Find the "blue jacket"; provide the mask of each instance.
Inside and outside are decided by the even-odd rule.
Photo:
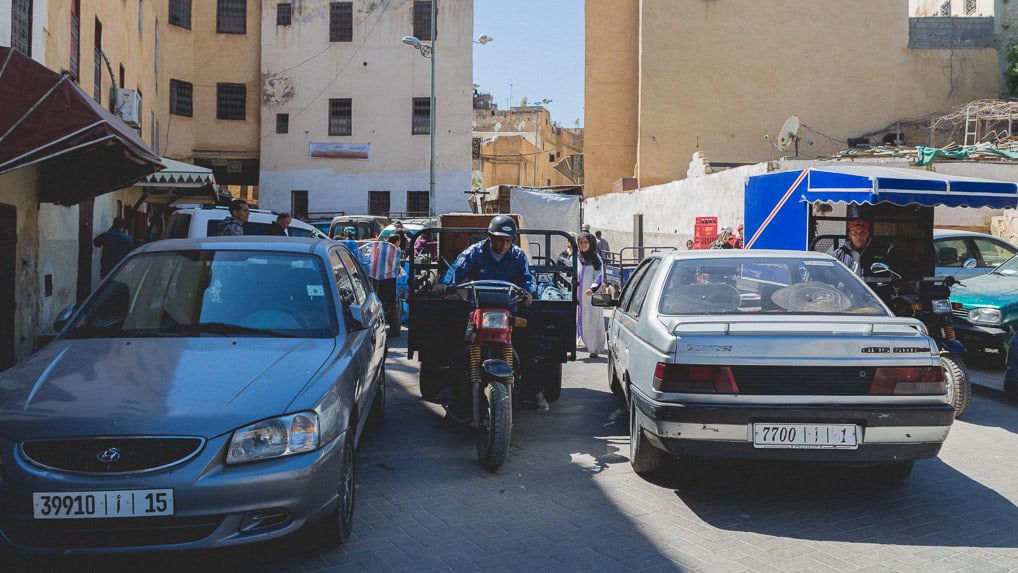
[[[450,285],[459,284],[467,280],[500,280],[514,283],[532,293],[536,293],[536,280],[531,272],[526,254],[517,245],[512,245],[501,261],[496,261],[491,251],[489,238],[470,246],[459,255],[443,278],[442,283]]]

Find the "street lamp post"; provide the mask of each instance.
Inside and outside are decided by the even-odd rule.
[[[426,58],[430,59],[430,88],[429,129],[430,147],[428,205],[428,213],[429,219],[433,219],[436,214],[435,148],[435,119],[436,115],[435,96],[435,55],[434,51],[436,27],[436,0],[432,0],[431,5],[430,30],[431,45],[422,44],[420,40],[413,36],[406,36],[401,39],[403,43],[415,48]]]

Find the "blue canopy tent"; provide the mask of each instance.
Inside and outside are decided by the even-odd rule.
[[[908,205],[966,207],[1015,208],[1018,204],[1018,183],[950,175],[915,169],[853,164],[827,166],[771,173],[750,177],[745,185],[745,248],[806,249],[809,240],[808,215],[809,204],[819,201],[862,204],[891,203],[897,205]]]

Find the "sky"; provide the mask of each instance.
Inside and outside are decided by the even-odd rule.
[[[525,96],[531,105],[545,99],[553,100],[544,106],[550,112],[551,120],[565,127],[575,127],[577,119],[583,126],[584,86],[584,0],[474,0],[474,40],[484,34],[495,40],[482,45],[475,43],[473,53],[473,76],[479,92],[491,94],[501,111],[519,105]]]

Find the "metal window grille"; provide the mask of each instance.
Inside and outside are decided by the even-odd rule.
[[[431,111],[430,98],[413,98],[412,109],[412,135],[426,135],[430,134],[430,115]]]
[[[369,207],[369,215],[387,216],[390,210],[390,191],[368,191]]]
[[[11,37],[11,47],[19,51],[28,56],[31,56],[32,38],[32,22],[33,0],[13,0],[12,4]]]
[[[240,34],[246,34],[246,0],[217,0],[217,33]]]
[[[191,30],[191,0],[169,0],[169,12],[168,19],[170,24],[187,29]]]
[[[977,0],[965,0],[964,5],[964,15],[969,16],[975,14],[977,7]]]
[[[329,99],[329,136],[347,136],[352,135],[352,100],[348,98]]]
[[[276,115],[276,134],[288,134],[289,118],[289,114],[285,114],[281,113]]]
[[[330,36],[330,42],[351,42],[353,39],[353,2],[330,2],[330,20],[329,24]]]
[[[415,0],[413,4],[413,36],[422,41],[432,41],[431,32],[431,6],[432,2],[429,0]],[[435,33],[438,34],[437,23],[438,8],[436,5],[436,18]]]
[[[407,217],[426,217],[429,213],[429,191],[407,191],[406,195]]]
[[[292,3],[279,3],[277,6],[276,24],[282,26],[290,26],[292,23]]]
[[[951,16],[951,2],[952,1],[948,0],[941,4],[940,11],[941,16]]]
[[[290,212],[292,217],[302,219],[308,218],[309,211],[308,200],[308,190],[291,190],[291,208]]]
[[[94,100],[101,103],[101,77],[102,69],[101,65],[102,59],[102,55],[100,49],[94,49],[94,74],[93,97]]]
[[[193,117],[193,84],[178,80],[170,79],[170,114],[179,115],[189,117]]]
[[[70,57],[69,68],[72,78],[76,80],[79,78],[80,68],[80,5],[78,0],[73,0],[71,11],[71,34]]]
[[[221,83],[217,83],[217,118],[227,120],[246,120],[246,84]]]

